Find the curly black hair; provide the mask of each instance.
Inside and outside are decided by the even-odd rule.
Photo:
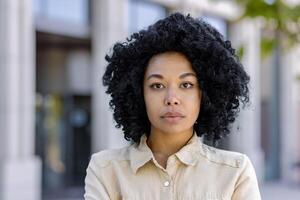
[[[106,93],[111,95],[111,99],[109,103],[110,107],[113,111],[114,120],[116,121],[116,128],[122,128],[126,140],[138,143],[143,133],[150,134],[150,122],[147,116],[145,103],[143,96],[143,79],[146,68],[151,57],[157,54],[170,51],[180,52],[186,56],[191,63],[193,69],[197,75],[200,88],[202,91],[201,110],[197,120],[198,123],[194,124],[194,129],[198,136],[204,135],[207,140],[213,141],[213,144],[230,133],[230,126],[234,121],[239,111],[240,102],[245,106],[249,101],[249,88],[248,90],[249,77],[245,71],[229,41],[224,39],[222,35],[213,27],[201,19],[191,17],[190,15],[184,15],[180,13],[174,13],[169,16],[158,21],[144,30],[134,33],[123,42],[118,42],[113,46],[111,55],[106,55],[105,58],[108,63],[103,78],[103,85],[107,87]]]

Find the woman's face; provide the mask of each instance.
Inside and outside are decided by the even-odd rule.
[[[144,98],[148,117],[151,123],[151,132],[154,129],[160,131],[173,134],[188,131],[192,131],[194,123],[197,120],[200,109],[201,99],[201,92],[198,83],[196,74],[192,68],[191,64],[183,54],[176,52],[166,52],[164,53],[158,54],[152,57],[149,62],[145,73],[143,86],[144,92]]]

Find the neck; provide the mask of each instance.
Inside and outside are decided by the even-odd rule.
[[[147,139],[147,143],[149,147],[154,154],[157,154],[168,157],[173,154],[179,151],[182,147],[186,145],[193,135],[193,129],[184,132],[178,133],[167,133],[154,129],[151,128],[151,132],[149,138]]]

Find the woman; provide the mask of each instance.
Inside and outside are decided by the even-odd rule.
[[[103,84],[108,87],[106,93],[111,95],[110,105],[112,109],[117,128],[122,128],[125,139],[134,142],[130,146],[119,149],[102,151],[93,155],[87,170],[87,175],[85,181],[85,200],[111,199],[164,200],[211,199],[256,200],[261,198],[254,169],[247,156],[239,153],[222,150],[203,144],[197,136],[203,136],[214,144],[229,133],[230,125],[235,119],[239,110],[240,102],[244,105],[249,101],[248,94],[249,77],[244,70],[236,55],[229,41],[225,41],[220,33],[204,21],[180,14],[175,13],[145,29],[133,34],[126,42],[114,44],[112,55],[105,56],[108,63],[103,79]]]

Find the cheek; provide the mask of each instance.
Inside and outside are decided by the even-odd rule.
[[[146,109],[149,119],[150,118],[154,117],[155,113],[156,115],[159,110],[160,106],[160,98],[156,95],[152,95],[154,94],[146,90],[144,94],[144,97]]]
[[[195,114],[196,115],[198,114],[200,110],[201,100],[201,95],[198,93],[189,95],[184,96],[186,97],[186,106],[188,107],[189,111]]]

